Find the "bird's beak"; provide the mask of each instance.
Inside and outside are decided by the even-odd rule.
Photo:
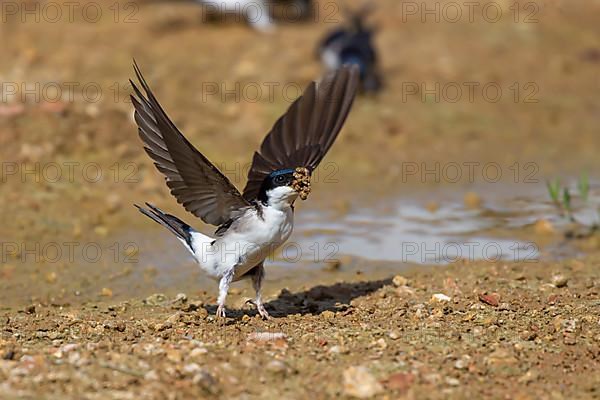
[[[297,167],[293,175],[294,179],[292,183],[292,188],[297,192],[302,200],[306,200],[311,190],[311,186],[310,181],[311,177],[308,168],[302,167]]]

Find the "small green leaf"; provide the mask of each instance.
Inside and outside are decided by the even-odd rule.
[[[554,181],[548,181],[546,182],[549,195],[551,199],[554,203],[559,204],[560,183],[559,179],[555,179]]]
[[[564,188],[563,195],[563,205],[566,211],[567,210],[570,214],[571,210],[571,195],[568,188]]]
[[[579,194],[582,200],[582,201],[587,202],[589,194],[589,177],[587,173],[583,172],[578,182],[578,186]]]

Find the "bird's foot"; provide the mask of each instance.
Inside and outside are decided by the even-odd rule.
[[[226,317],[225,306],[223,305],[219,305],[216,312],[216,318],[221,319],[225,319]]]
[[[263,319],[268,320],[272,318],[266,310],[263,304],[262,303],[257,305],[257,310],[260,315]]]
[[[250,299],[249,298],[246,302],[247,305],[249,303],[255,305],[259,314],[263,319],[267,320],[272,319],[270,315],[266,310],[263,304]]]

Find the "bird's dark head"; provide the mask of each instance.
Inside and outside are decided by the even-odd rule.
[[[293,203],[299,195],[301,199],[306,200],[310,191],[310,172],[308,168],[303,167],[299,167],[294,169],[283,169],[275,171],[268,175],[263,182],[258,197],[260,201],[266,204],[278,203],[282,202]]]
[[[362,46],[359,44],[348,47],[342,51],[340,57],[343,64],[356,65],[359,67],[361,87],[361,90],[366,93],[375,93],[382,89],[382,81],[377,66],[377,60],[373,50],[368,43]]]

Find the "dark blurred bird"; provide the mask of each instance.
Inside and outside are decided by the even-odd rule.
[[[136,64],[135,73],[144,93],[132,82],[134,93],[132,100],[135,110],[135,118],[144,147],[159,171],[164,174],[171,193],[184,208],[207,223],[218,226],[214,236],[203,235],[181,220],[147,203],[147,208],[136,206],[142,213],[168,229],[181,241],[208,275],[219,280],[219,289],[217,317],[225,317],[225,299],[231,282],[251,277],[256,293],[255,304],[262,318],[270,317],[261,301],[261,287],[264,276],[264,259],[286,241],[292,233],[294,204],[297,198],[306,199],[310,191],[310,176],[333,144],[348,115],[356,93],[359,79],[358,67],[353,66],[343,67],[334,73],[328,75],[318,84],[313,82],[276,123],[261,144],[259,151],[255,152],[243,194],[201,153],[188,141],[169,118],[153,94]]]
[[[331,31],[326,36],[321,42],[318,48],[318,53],[322,62],[328,70],[336,70],[347,64],[357,65],[360,72],[360,86],[363,92],[378,92],[382,87],[382,82],[378,66],[378,56],[373,41],[374,30],[364,22],[373,9],[370,3],[355,12],[348,12],[348,20],[345,25]]]

